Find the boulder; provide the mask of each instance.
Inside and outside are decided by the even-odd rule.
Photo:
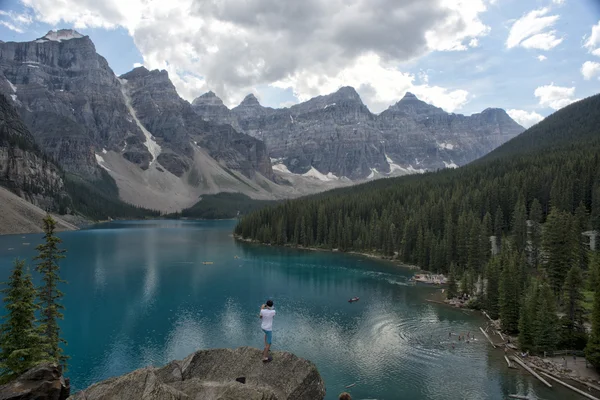
[[[69,380],[62,377],[62,369],[59,365],[47,363],[37,366],[26,372],[15,380],[5,385],[0,386],[0,400],[64,400],[68,398],[70,393],[70,387]]]
[[[173,361],[161,368],[147,367],[120,377],[114,378],[95,384],[71,397],[70,400],[110,400],[115,399],[142,400],[182,400],[186,399],[223,400],[245,399],[252,400],[322,400],[325,395],[324,383],[317,369],[311,362],[286,352],[273,352],[273,361],[266,363],[261,362],[262,351],[247,347],[241,347],[236,349],[223,349],[201,350],[180,361]]]

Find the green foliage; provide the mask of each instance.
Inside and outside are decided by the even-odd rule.
[[[499,311],[502,329],[507,332],[512,333],[518,332],[519,313],[521,288],[520,278],[519,257],[517,253],[511,254],[505,251],[501,259],[502,264],[502,271],[500,275],[499,294]]]
[[[541,262],[542,233],[542,219],[543,217],[541,205],[537,198],[532,201],[529,217],[531,225],[529,229],[530,247],[530,259],[535,271],[538,268]]]
[[[0,383],[5,383],[17,377],[40,362],[48,358],[40,331],[35,325],[35,313],[38,307],[35,303],[36,291],[30,274],[25,272],[25,261],[15,260],[12,274],[7,282],[2,283],[7,287],[3,289],[5,308],[8,314],[3,317],[3,323],[1,327],[0,346]]]
[[[450,269],[448,280],[447,294],[447,298],[450,299],[454,298],[458,296],[458,289],[456,279],[456,274],[455,267],[452,265]]]
[[[34,259],[39,261],[35,268],[42,276],[42,285],[38,290],[38,294],[40,310],[40,327],[43,333],[50,359],[61,363],[66,367],[66,357],[62,354],[61,343],[66,344],[66,341],[60,337],[60,328],[58,324],[58,320],[63,318],[61,311],[64,307],[59,301],[64,295],[58,288],[58,283],[65,283],[59,276],[59,269],[58,261],[64,258],[65,251],[58,247],[62,240],[54,235],[56,225],[56,221],[48,214],[43,220],[44,226],[44,243],[37,246],[38,255]]]
[[[486,294],[486,304],[485,306],[489,315],[492,319],[496,319],[500,316],[499,303],[500,272],[499,257],[493,257],[490,261],[486,269],[486,277],[487,281]]]
[[[538,299],[538,287],[536,282],[533,282],[529,287],[521,306],[519,322],[519,346],[524,351],[535,350],[536,339],[535,332],[536,328],[535,324],[536,314],[536,310]]]
[[[589,269],[587,282],[588,284],[588,290],[597,291],[600,287],[600,252],[591,252],[589,259],[589,265],[588,269]]]
[[[592,329],[591,334],[585,349],[586,358],[595,368],[600,369],[600,290],[596,290],[594,296],[594,302],[591,321],[592,325]]]
[[[540,285],[537,297],[537,303],[534,328],[535,330],[535,347],[537,352],[556,350],[558,343],[558,318],[556,314],[556,308],[555,295],[550,285],[544,282]]]
[[[184,209],[181,213],[181,217],[204,219],[225,219],[234,218],[239,215],[245,215],[249,213],[277,203],[277,201],[256,200],[252,199],[245,195],[240,193],[219,193],[215,195],[203,195],[201,200],[190,208]],[[320,236],[319,239],[323,240],[324,236]],[[286,242],[287,240],[287,231],[286,233]],[[320,234],[323,235],[323,230]]]
[[[569,270],[576,262],[578,254],[578,242],[577,237],[578,233],[574,218],[567,211],[561,211],[557,208],[553,207],[548,217],[544,227],[543,242],[543,248],[545,255],[545,259],[546,268],[552,289],[557,295],[561,292],[564,281]]]
[[[561,332],[560,337],[561,347],[573,349],[581,349],[585,346],[586,336],[584,324],[584,310],[583,306],[584,298],[583,291],[584,285],[583,274],[581,270],[578,266],[573,266],[568,273],[564,284],[563,295],[566,316],[561,319]]]

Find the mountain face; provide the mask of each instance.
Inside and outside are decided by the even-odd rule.
[[[98,55],[90,38],[71,30],[52,31],[31,43],[0,42],[0,90],[16,108],[41,149],[67,172],[93,182],[102,179],[101,169],[107,171],[117,183],[120,197],[127,202],[148,208],[167,211],[175,211],[193,205],[202,194],[210,194],[222,191],[240,191],[254,198],[287,197],[286,191],[279,193],[275,176],[264,143],[227,125],[204,120],[192,109],[192,105],[179,97],[166,71],[150,71],[139,67],[118,78],[102,56]]]
[[[212,92],[193,100],[193,110],[207,120],[229,123],[244,132],[265,142],[269,150],[270,156],[277,163],[275,167],[297,174],[319,174],[334,179],[345,177],[355,180],[379,176],[398,175],[463,165],[483,155],[525,130],[500,109],[487,109],[481,113],[468,116],[447,113],[441,109],[427,104],[409,92],[397,103],[379,115],[372,114],[364,104],[356,91],[350,87],[344,87],[332,94],[317,97],[289,108],[277,109],[262,107],[254,95],[247,96],[240,105],[227,112],[224,105]]]

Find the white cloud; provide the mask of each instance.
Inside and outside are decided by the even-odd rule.
[[[9,22],[5,21],[0,21],[0,25],[2,25],[9,29],[18,33],[23,33],[23,30]]]
[[[552,0],[552,1],[554,4],[561,5],[565,3],[565,0]]]
[[[547,57],[543,55],[540,55],[536,58],[540,61],[543,61],[547,60]]]
[[[548,107],[557,110],[579,100],[574,98],[575,91],[575,87],[566,87],[556,86],[552,83],[547,85],[536,88],[534,95],[539,98],[539,104],[544,107]]]
[[[469,47],[477,47],[479,46],[479,42],[477,38],[473,38],[469,43]]]
[[[550,30],[559,19],[559,15],[546,15],[551,11],[547,8],[540,9],[531,11],[513,23],[506,41],[506,47],[510,49],[519,46],[529,49],[536,49],[549,50],[559,45],[564,39],[557,36],[556,30]]]
[[[10,30],[14,31],[18,33],[23,33],[26,26],[32,23],[32,16],[26,13],[19,14],[12,11],[6,11],[0,10],[0,16],[7,18],[11,21],[0,20],[0,25],[4,26]]]
[[[133,64],[133,68],[137,68],[143,66],[143,65],[144,64],[140,63],[137,62]]]
[[[585,80],[589,80],[596,76],[600,75],[600,63],[597,62],[587,61],[582,65],[581,70],[581,72]]]
[[[597,56],[600,56],[600,20],[597,24],[592,27],[592,31],[589,37],[584,37],[586,40],[584,45],[588,50],[591,53]]]
[[[523,110],[515,109],[508,109],[507,112],[511,118],[524,127],[528,128],[539,122],[545,118],[543,116],[535,112],[528,112]]]
[[[486,11],[487,0],[221,0],[120,1],[116,0],[22,0],[24,4],[32,8],[37,19],[54,25],[65,23],[78,27],[124,27],[130,34],[143,57],[143,64],[150,69],[166,69],[181,96],[190,100],[208,89],[215,90],[227,105],[237,104],[248,93],[261,86],[283,82],[302,98],[330,92],[338,87],[340,81],[350,75],[353,81],[344,81],[342,85],[352,85],[366,93],[365,102],[373,109],[382,109],[384,102],[395,102],[403,89],[392,89],[380,83],[408,88],[413,77],[396,70],[401,63],[414,60],[432,51],[465,51],[473,40],[488,34],[490,30],[479,17]],[[461,101],[454,91],[447,90],[445,95],[454,100],[436,100],[453,108],[460,106]],[[386,77],[379,78],[367,67],[375,65]]]
[[[464,90],[450,90],[437,86],[431,86],[425,81],[419,85],[414,85],[415,76],[400,71],[391,64],[384,62],[377,54],[370,54],[358,58],[354,64],[343,69],[335,76],[322,76],[307,69],[285,79],[272,83],[272,86],[286,89],[291,87],[300,101],[305,101],[315,96],[327,94],[334,92],[343,86],[354,86],[363,100],[373,112],[378,113],[384,110],[390,105],[402,98],[408,90],[427,102],[442,108],[448,112],[452,112],[462,107],[468,100],[468,92]]]

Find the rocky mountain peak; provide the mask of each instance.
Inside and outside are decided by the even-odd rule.
[[[195,106],[224,106],[223,102],[214,92],[210,91],[206,93],[205,93],[193,100],[192,105]]]
[[[246,96],[240,104],[240,106],[261,106],[259,101],[254,94],[251,93]]]
[[[336,92],[332,95],[341,99],[362,101],[359,95],[353,87],[349,86],[345,86],[343,87],[342,87]]]
[[[61,42],[65,40],[78,39],[86,37],[73,29],[61,29],[59,30],[51,30],[45,35],[36,41],[54,41]]]

